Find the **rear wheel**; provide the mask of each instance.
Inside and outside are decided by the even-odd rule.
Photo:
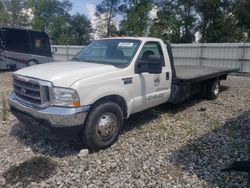
[[[83,132],[81,136],[81,139],[84,145],[85,144],[88,148],[96,150],[103,149],[104,149],[113,144],[117,139],[120,133],[122,127],[123,121],[123,114],[121,109],[119,105],[113,102],[107,102],[103,103],[100,103],[100,104],[93,107],[93,109],[90,113],[85,124]]]
[[[34,60],[30,60],[27,65],[28,66],[37,65],[38,63],[38,62]]]
[[[213,100],[218,98],[220,91],[220,82],[219,80],[215,80],[210,82],[209,82],[207,86],[206,94],[206,98],[209,100]]]

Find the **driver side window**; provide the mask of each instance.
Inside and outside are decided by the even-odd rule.
[[[163,54],[160,43],[156,42],[147,42],[143,47],[141,51],[139,56],[139,60],[146,61],[148,60],[150,55],[155,55],[164,57],[163,56]]]

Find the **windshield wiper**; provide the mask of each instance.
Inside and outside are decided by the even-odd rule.
[[[81,61],[79,58],[75,57],[74,57],[70,60],[73,61]]]

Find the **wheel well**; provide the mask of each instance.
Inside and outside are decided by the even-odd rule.
[[[218,78],[221,80],[226,80],[228,75],[226,74],[224,75],[222,75]]]
[[[35,61],[33,62],[39,63],[38,60],[34,59],[29,59],[28,62]]]
[[[108,95],[110,96],[106,96],[97,100],[92,106],[93,106],[99,103],[110,101],[117,103],[121,108],[122,109],[124,118],[128,117],[127,116],[128,111],[126,103],[124,98],[118,95]]]

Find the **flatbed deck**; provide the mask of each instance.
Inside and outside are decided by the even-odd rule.
[[[193,65],[177,65],[176,67],[175,65],[176,75],[176,79],[179,80],[184,80],[192,82],[202,81],[205,80],[219,76],[226,75],[230,73],[237,72],[239,69],[228,68],[214,67],[199,66]]]

